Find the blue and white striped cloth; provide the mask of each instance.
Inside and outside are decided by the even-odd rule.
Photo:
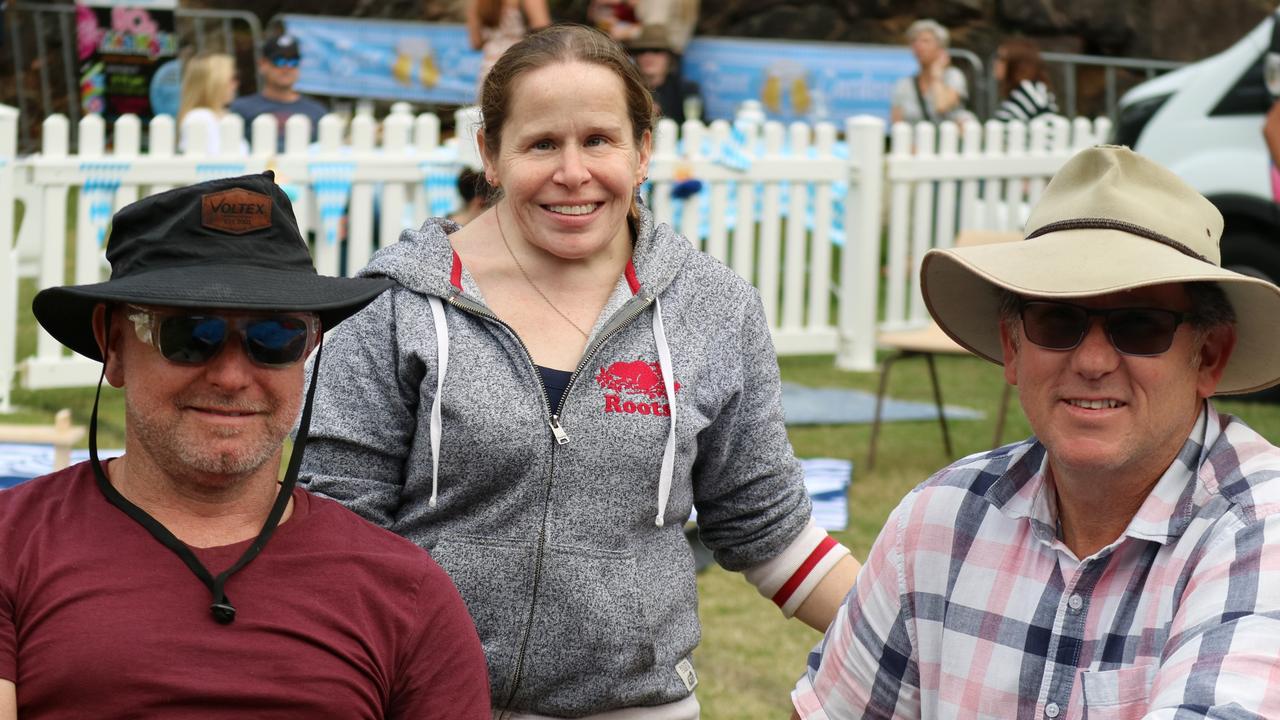
[[[121,183],[122,178],[131,169],[131,163],[116,161],[85,161],[80,163],[80,169],[86,176],[81,192],[81,200],[87,204],[89,222],[96,232],[98,244],[101,248],[105,243],[107,229],[114,210],[115,194]]]
[[[335,244],[340,238],[341,221],[345,214],[349,199],[355,167],[355,163],[345,162],[321,162],[309,164],[309,169],[325,240],[328,244]]]
[[[420,166],[423,173],[423,185],[427,195],[428,211],[429,217],[445,217],[459,209],[462,200],[457,190],[457,179],[463,168],[462,162],[431,160],[422,162]]]

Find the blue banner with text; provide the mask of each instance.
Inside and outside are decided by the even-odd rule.
[[[358,97],[426,103],[468,105],[473,103],[481,54],[470,48],[465,27],[457,24],[432,24],[286,14],[283,18],[287,32],[298,37],[302,59],[297,90],[311,94],[344,97]]]
[[[888,120],[892,88],[898,79],[916,73],[917,64],[907,47],[724,38],[694,38],[686,49],[682,72],[701,87],[704,120],[731,119],[746,100],[759,102],[768,119],[842,122],[855,114],[871,114]],[[481,54],[471,48],[463,25],[400,22],[302,15],[284,15],[286,30],[298,37],[303,55],[298,89],[310,94],[460,105],[473,104]]]
[[[839,123],[854,115],[869,114],[888,120],[892,90],[897,79],[917,73],[918,65],[906,47],[804,42],[709,38],[697,38],[688,45],[684,59],[684,75],[699,85],[703,98],[705,119],[731,119],[745,101],[759,101],[769,119],[784,121],[827,121]]]

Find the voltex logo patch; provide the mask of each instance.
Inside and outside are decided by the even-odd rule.
[[[595,378],[596,382],[604,391],[604,412],[661,416],[670,416],[670,406],[667,402],[662,373],[659,363],[638,359],[630,362],[619,361],[600,369]],[[673,381],[674,391],[679,392],[681,385]]]
[[[238,235],[269,227],[271,223],[272,200],[269,196],[240,188],[235,188],[225,191],[203,195],[201,201],[201,221],[203,226],[226,233]]]

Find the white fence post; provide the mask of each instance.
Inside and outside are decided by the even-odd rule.
[[[908,232],[910,228],[910,201],[911,181],[889,177],[891,192],[888,226],[889,230],[888,244],[885,327],[898,329],[904,325],[906,316],[906,297],[908,277]],[[909,161],[913,153],[911,125],[897,122],[892,128],[889,163]]]
[[[679,132],[679,125],[673,120],[664,117],[658,122],[655,136],[653,140],[653,151],[650,162],[650,174],[651,180],[650,203],[655,223],[672,223],[674,218],[674,202],[671,194],[675,183],[680,178],[675,178],[675,169],[680,159],[677,153],[677,143]],[[670,172],[662,173],[665,168],[673,168]]]
[[[18,299],[17,285],[19,258],[15,241],[14,224],[16,169],[16,148],[18,117],[17,109],[0,104],[0,414],[12,411],[11,394],[16,364],[17,307]],[[28,206],[25,210],[29,214],[32,209]]]
[[[347,214],[347,231],[345,261],[345,275],[353,275],[367,264],[372,254],[373,244],[373,182],[358,180],[352,183]],[[358,115],[351,121],[351,141],[354,158],[358,162],[364,160],[366,155],[372,155],[374,148],[374,119],[367,115]],[[396,225],[401,222],[397,218]]]
[[[105,122],[100,114],[90,114],[83,117],[79,124],[79,156],[81,169],[90,181],[80,188],[77,199],[77,215],[74,283],[89,284],[102,280],[105,239],[110,212],[114,205],[113,170],[105,160]]]
[[[779,305],[781,264],[780,260],[781,246],[781,185],[776,179],[764,182],[759,238],[760,252],[759,272],[760,276],[759,289],[765,309],[766,317],[771,327],[777,327],[779,323]],[[775,161],[782,158],[784,134],[783,126],[775,121],[768,121],[764,127],[764,160]]]
[[[335,115],[325,115],[319,123],[318,134],[321,159],[311,161],[308,166],[308,181],[313,190],[310,195],[316,207],[311,216],[318,216],[314,254],[316,267],[319,273],[327,275],[340,275],[340,249],[342,226],[342,209],[350,199],[349,176],[340,157],[344,124],[342,119]],[[303,116],[294,115],[289,122]]]
[[[957,228],[956,221],[956,213],[957,183],[953,181],[942,181],[937,190],[937,227],[935,234],[937,247],[949,247],[953,245]],[[958,157],[960,135],[959,128],[955,123],[948,121],[942,123],[939,128],[938,157],[942,162],[953,161]]]
[[[833,220],[833,182],[821,182],[815,184],[814,190],[812,239],[809,262],[809,293],[806,329],[811,335],[828,331],[830,327],[832,230]],[[820,123],[815,126],[816,161],[833,161],[836,134],[836,128],[829,123]]]
[[[414,145],[420,158],[429,158],[440,150],[440,119],[433,114],[423,113],[416,118],[414,125]],[[455,114],[455,119],[465,134],[456,138],[457,151],[460,157],[470,157],[473,153],[475,163],[480,161],[475,134],[480,118],[477,107],[462,109],[475,111],[465,113],[461,110]],[[415,187],[413,195],[413,205],[416,215],[420,220],[430,216],[430,204],[427,190],[424,183],[418,182]]]
[[[978,205],[979,179],[975,177],[965,177],[960,184],[960,198],[959,229],[977,229],[982,228]],[[980,162],[982,143],[982,126],[973,118],[964,121],[961,142],[961,155],[967,162]]]
[[[148,125],[148,151],[147,155],[151,160],[164,162],[173,158],[176,147],[176,126],[174,120],[171,116],[162,114],[154,117]],[[155,183],[150,186],[150,194],[157,194],[171,189],[172,185],[165,183]]]
[[[841,259],[838,323],[839,342],[835,365],[843,370],[874,371],[880,270],[880,251],[884,178],[884,122],[877,117],[857,116],[846,121],[846,136],[849,147],[850,167],[849,195],[846,199],[845,212],[846,237]]]
[[[782,294],[783,302],[779,329],[785,332],[803,332],[804,290],[809,271],[806,254],[807,244],[805,220],[809,189],[807,183],[796,181],[788,181],[788,207],[783,257],[784,261]],[[796,121],[789,126],[790,152],[792,156],[806,158],[809,146],[809,125]]]
[[[41,289],[64,284],[68,185],[59,183],[45,185],[42,202],[44,213],[41,225],[43,237],[38,285]],[[52,115],[43,122],[41,160],[66,159],[69,145],[69,121],[64,115]],[[62,345],[40,327],[37,339],[37,359],[41,361],[57,361],[62,355]]]
[[[934,187],[932,181],[915,181],[913,191],[913,204],[911,241],[909,255],[905,264],[910,268],[908,280],[908,323],[914,325],[923,323],[927,317],[920,285],[919,271],[924,253],[933,246],[935,231]],[[936,126],[932,123],[918,123],[915,128],[915,158],[926,163],[935,158]]]
[[[756,223],[755,210],[757,183],[747,172],[746,176],[736,182],[737,203],[735,213],[736,221],[732,238],[731,265],[738,274],[749,282],[755,284]],[[735,124],[735,128],[742,136],[745,142],[744,151],[755,158],[761,154],[760,126],[752,122],[740,122]]]
[[[728,199],[730,180],[715,180],[710,182],[708,214],[708,235],[705,247],[708,254],[726,263],[729,263],[727,220],[729,204]],[[710,137],[714,153],[719,153],[724,144],[730,142],[730,125],[725,120],[715,120],[710,127]]]
[[[385,247],[397,241],[404,219],[408,195],[406,185],[402,183],[385,183],[380,199],[381,203],[379,214],[379,233],[376,239],[378,247]],[[405,113],[393,113],[383,121],[383,150],[387,157],[402,157],[410,151],[409,141],[413,120],[412,115]],[[350,269],[351,274],[363,267],[368,261],[367,257],[364,261]]]
[[[703,192],[707,192],[705,179],[704,187],[699,193],[689,196],[682,201],[680,231],[694,246],[701,249],[705,247],[700,231],[701,217],[701,197]],[[705,159],[702,146],[707,132],[706,126],[696,120],[688,119],[682,125],[683,157],[690,166],[699,166]]]

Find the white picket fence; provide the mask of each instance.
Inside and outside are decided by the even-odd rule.
[[[840,368],[874,370],[876,330],[917,324],[927,318],[918,289],[918,262],[926,248],[949,245],[959,230],[968,228],[1017,229],[1052,173],[1078,148],[1101,142],[1110,131],[1107,120],[1019,124],[895,126],[887,156],[882,121],[863,116],[846,122],[841,142],[835,125],[731,124],[663,121],[658,129],[645,193],[659,221],[671,222],[696,245],[724,262],[759,288],[779,354],[833,353]],[[68,120],[56,115],[45,119],[41,154],[15,157],[17,113],[0,106],[0,246],[8,255],[0,265],[0,412],[9,410],[12,379],[20,367],[23,384],[32,388],[92,385],[101,366],[72,354],[39,330],[34,354],[18,363],[15,347],[18,314],[17,284],[31,277],[39,288],[106,278],[102,242],[111,213],[142,196],[192,182],[271,169],[292,199],[302,232],[313,234],[316,265],[323,274],[355,273],[377,248],[395,241],[401,229],[448,210],[455,197],[453,180],[463,161],[475,158],[471,140],[441,142],[438,117],[394,112],[379,123],[370,117],[324,117],[313,145],[305,117],[287,122],[285,151],[276,153],[274,119],[262,116],[254,122],[250,155],[209,157],[193,152],[176,155],[174,121],[162,115],[148,125],[144,153],[141,122],[127,115],[113,126],[114,146],[108,153],[103,119],[89,115],[79,124],[80,152],[68,154]],[[243,128],[233,115],[221,124],[222,147],[236,147]],[[703,185],[689,200],[674,199],[672,190],[693,178]],[[73,239],[68,243],[66,229],[72,189],[77,191]],[[15,203],[24,209],[22,225],[14,232]],[[882,280],[885,284],[885,308],[878,307]],[[887,252],[880,251],[887,227]]]

